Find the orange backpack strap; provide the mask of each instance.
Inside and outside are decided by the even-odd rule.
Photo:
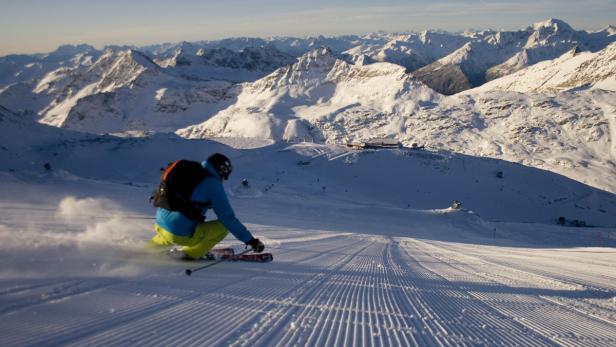
[[[181,160],[177,160],[174,162],[166,168],[162,175],[162,181],[166,181],[168,175],[173,169]]]

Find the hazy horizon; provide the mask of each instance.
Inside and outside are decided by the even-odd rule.
[[[401,32],[428,30],[442,30],[457,32],[470,29],[477,30],[497,29],[510,30],[521,30],[534,23],[551,18],[561,19],[577,30],[599,30],[616,23],[616,1],[600,0],[563,1],[543,0],[504,1],[500,0],[478,2],[466,0],[459,1],[445,0],[425,1],[384,0],[376,4],[366,0],[353,1],[353,6],[339,0],[316,0],[311,2],[271,0],[228,0],[224,2],[181,0],[171,3],[160,0],[123,2],[118,0],[110,0],[104,3],[87,3],[75,0],[59,0],[52,2],[33,0],[0,0],[4,10],[0,14],[0,55],[41,53],[50,52],[65,44],[89,44],[99,49],[109,45],[122,45],[141,46],[171,42],[211,40],[235,37],[310,36],[335,36],[349,34],[359,35],[376,31]]]

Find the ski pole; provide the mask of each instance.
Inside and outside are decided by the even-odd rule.
[[[185,272],[186,275],[189,276],[194,272],[199,271],[206,268],[213,266],[220,263],[224,261],[226,259],[220,259],[218,260],[217,260],[212,263],[206,265],[191,269],[189,268],[186,269]],[[248,249],[236,255],[242,255],[252,251],[252,249]]]

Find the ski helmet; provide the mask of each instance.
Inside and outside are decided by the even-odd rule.
[[[232,172],[232,167],[230,159],[224,155],[219,153],[212,154],[207,160],[208,164],[212,165],[215,170],[223,180],[227,180]]]

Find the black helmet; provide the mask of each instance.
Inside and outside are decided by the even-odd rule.
[[[230,159],[224,155],[219,153],[212,154],[207,160],[208,164],[212,165],[216,171],[223,180],[227,180],[232,172],[232,167]]]

